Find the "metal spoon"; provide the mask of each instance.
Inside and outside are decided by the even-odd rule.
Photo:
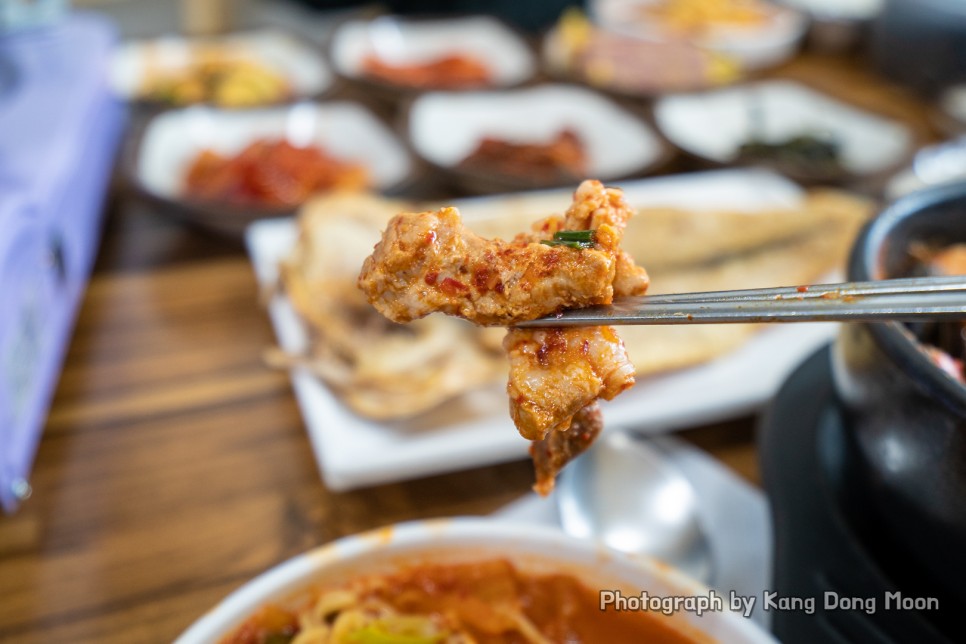
[[[698,581],[711,584],[713,564],[709,541],[700,524],[694,488],[684,476],[656,447],[622,432],[610,432],[603,435],[593,447],[563,470],[559,476],[556,497],[562,528],[569,534],[582,538],[595,538],[620,551],[651,556],[664,561]]]

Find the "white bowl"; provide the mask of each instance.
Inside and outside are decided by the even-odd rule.
[[[577,575],[586,585],[602,589],[617,589],[637,595],[644,589],[652,596],[708,595],[710,591],[665,565],[652,560],[622,555],[591,542],[575,540],[552,528],[472,518],[461,518],[406,523],[343,539],[296,557],[266,572],[238,589],[202,617],[176,640],[176,644],[215,644],[266,603],[282,601],[298,595],[312,585],[326,584],[339,585],[358,575],[386,573],[409,561],[455,562],[497,558],[507,559],[523,570],[537,573],[555,571]],[[728,597],[724,597],[726,611],[706,612],[699,617],[693,613],[677,613],[676,618],[683,620],[722,644],[773,644],[775,640],[749,620],[727,610]]]
[[[374,55],[391,64],[414,64],[447,55],[459,53],[474,57],[487,66],[491,73],[492,87],[507,87],[520,84],[530,79],[537,69],[533,53],[518,34],[498,20],[483,16],[426,20],[402,19],[391,16],[383,16],[372,20],[354,20],[346,22],[334,34],[330,49],[330,57],[335,70],[341,75],[350,79],[384,85],[367,77],[363,68],[363,61],[367,56]],[[408,89],[404,86],[393,86],[399,89]]]
[[[831,136],[840,146],[840,161],[847,172],[859,176],[873,175],[898,166],[912,153],[914,139],[912,132],[902,123],[842,102],[797,83],[786,81],[766,81],[710,92],[666,96],[657,101],[654,108],[655,119],[659,129],[674,144],[692,155],[723,164],[731,163],[737,159],[742,144],[755,136],[770,141],[779,141],[803,134]]]
[[[182,192],[189,165],[202,150],[209,149],[226,156],[234,156],[257,139],[283,139],[297,145],[318,145],[338,158],[359,163],[367,167],[373,190],[385,192],[395,188],[410,178],[414,171],[412,159],[404,146],[387,126],[361,104],[345,102],[303,103],[257,110],[223,110],[202,106],[166,111],[148,121],[127,170],[133,183],[149,196],[193,213],[201,224],[240,234],[251,220],[273,213],[267,208],[235,206],[186,200]]]
[[[786,7],[780,7],[766,3],[769,14],[764,25],[749,27],[735,27],[729,26],[711,27],[701,34],[687,38],[696,44],[735,59],[744,70],[758,70],[775,66],[789,59],[795,54],[808,27],[808,20],[804,14]],[[650,39],[672,39],[682,37],[669,32],[660,25],[640,15],[641,9],[660,0],[597,0],[590,5],[590,13],[599,24],[613,30]]]
[[[222,46],[231,51],[236,51],[274,71],[287,81],[292,90],[292,99],[296,100],[321,95],[330,89],[334,76],[318,51],[291,35],[276,30],[262,30],[208,38],[189,38],[174,36],[131,42],[121,45],[114,54],[110,70],[110,82],[116,93],[129,101],[141,99],[142,88],[146,75],[162,71],[175,71],[187,68],[192,62],[194,49],[200,46]]]
[[[423,94],[409,108],[407,130],[410,144],[418,155],[431,164],[466,177],[466,173],[458,168],[460,162],[474,151],[482,138],[487,136],[523,143],[545,143],[565,127],[573,130],[581,140],[588,157],[587,176],[606,181],[644,173],[665,159],[667,150],[656,134],[644,121],[600,93],[578,86],[549,84],[529,88],[489,92],[438,92]],[[475,171],[472,178],[507,188],[539,187],[525,177],[515,179],[501,175],[480,176]]]

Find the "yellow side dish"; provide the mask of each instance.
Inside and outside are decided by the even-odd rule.
[[[278,73],[262,64],[247,58],[210,54],[198,56],[192,64],[175,70],[157,71],[147,77],[142,94],[148,99],[178,105],[186,105],[205,102],[228,108],[249,107],[276,103],[285,99],[290,95],[290,88],[286,80]]]
[[[641,16],[659,21],[664,27],[675,32],[690,34],[703,32],[709,29],[721,26],[734,27],[754,27],[762,25],[769,18],[768,7],[760,0],[661,0],[641,8]]]

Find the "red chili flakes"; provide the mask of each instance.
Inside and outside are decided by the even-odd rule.
[[[430,272],[425,275],[424,280],[426,284],[431,286],[435,285],[437,281],[439,276],[438,272]]]
[[[539,364],[546,367],[548,363],[548,357],[550,352],[550,348],[547,343],[542,343],[537,351],[536,356]]]
[[[558,249],[553,249],[553,250],[540,256],[540,275],[545,276],[550,274],[554,271],[556,266],[560,263],[561,258],[561,254]]]
[[[490,285],[491,273],[489,269],[485,267],[479,267],[473,271],[473,283],[477,291],[482,294],[490,290]]]
[[[543,340],[536,354],[538,362],[543,366],[548,366],[551,357],[554,353],[559,354],[564,354],[567,350],[567,338],[560,329],[551,329],[546,332]]]
[[[467,285],[450,277],[446,277],[441,283],[439,288],[446,294],[451,296],[468,291],[469,289]]]
[[[800,293],[805,293],[809,290],[809,286],[798,286],[796,290]]]
[[[437,235],[435,231],[428,231],[424,237],[424,245],[432,245],[437,240]]]
[[[502,294],[504,291],[504,286],[500,278],[499,272],[491,269],[492,261],[476,266],[473,270],[473,284],[479,293],[484,294],[492,290]]]

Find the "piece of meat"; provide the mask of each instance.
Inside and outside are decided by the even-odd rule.
[[[648,287],[648,275],[619,247],[628,218],[633,214],[619,190],[604,187],[600,182],[589,180],[580,184],[565,215],[546,218],[510,241],[482,239],[464,227],[455,208],[395,216],[363,267],[358,284],[378,310],[396,322],[405,322],[439,311],[486,325],[507,325],[548,315],[561,310],[610,303],[614,296],[642,295]],[[531,450],[538,473],[537,491],[550,491],[555,473],[590,444],[601,428],[600,414],[595,403],[600,397],[609,400],[634,384],[635,371],[614,328],[603,327],[510,329],[503,341],[510,363],[508,389],[511,417],[522,436],[534,442]],[[543,243],[555,241],[555,234],[564,231],[595,231],[589,246],[577,248]]]
[[[598,398],[609,400],[634,384],[635,369],[627,357],[622,341],[611,326],[594,327],[522,329],[514,328],[508,331],[504,344],[510,363],[508,390],[511,416],[521,436],[530,440],[542,440],[549,432],[566,430],[577,412]]]
[[[594,402],[578,410],[574,416],[571,424],[566,430],[550,432],[543,439],[531,442],[530,453],[535,467],[536,479],[533,489],[542,496],[548,495],[553,489],[556,476],[565,465],[585,451],[593,442],[603,429],[603,418],[598,404]]]
[[[615,276],[613,284],[615,297],[624,297],[645,295],[649,284],[649,277],[644,267],[636,265],[633,258],[624,250],[618,255]]]
[[[456,208],[444,208],[436,212],[403,213],[391,219],[381,240],[364,263],[358,284],[370,301],[383,314],[396,322],[407,322],[437,311],[461,317],[482,325],[504,325],[548,315],[561,310],[611,303],[614,293],[614,282],[621,266],[621,284],[632,280],[640,293],[646,288],[646,273],[631,272],[619,246],[626,221],[632,213],[618,190],[604,188],[598,181],[584,181],[575,194],[574,204],[562,220],[558,217],[545,220],[535,232],[509,241],[484,239],[463,226]],[[541,244],[560,230],[595,230],[595,242],[589,249]]]
[[[548,246],[543,244],[483,239],[464,227],[456,208],[444,208],[437,212],[402,213],[390,221],[381,241],[364,263],[359,284],[373,305],[384,315],[397,322],[407,322],[437,311],[465,318],[482,325],[508,325],[521,320],[537,318],[568,307],[582,307],[611,301],[616,262],[612,253],[598,250]]]

